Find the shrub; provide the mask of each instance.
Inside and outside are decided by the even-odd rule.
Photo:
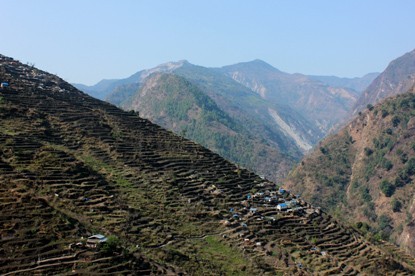
[[[327,152],[329,152],[327,148],[323,147],[320,147],[320,151],[325,155],[329,153]]]
[[[393,195],[395,191],[395,186],[388,181],[387,180],[383,180],[380,185],[380,188],[382,192],[383,192],[386,197],[389,197]]]
[[[118,251],[120,244],[120,240],[115,236],[112,235],[108,237],[106,242],[102,244],[101,251],[105,254],[113,254],[113,253]]]
[[[382,166],[388,171],[393,168],[393,165],[391,161],[387,159],[383,159],[382,162]]]
[[[389,237],[392,231],[392,227],[391,225],[392,221],[391,218],[384,214],[383,213],[380,217],[379,215],[378,223],[380,231],[379,232],[381,238],[385,240],[387,240]]]
[[[415,174],[415,158],[412,158],[408,160],[406,166],[405,170],[407,174],[407,175],[411,176]]]
[[[373,150],[369,148],[365,147],[364,149],[364,153],[365,151],[366,156],[371,156],[369,155],[373,154]]]
[[[372,111],[374,107],[372,104],[368,104],[367,106],[368,110]]]
[[[399,117],[395,116],[396,117],[393,117],[392,121],[393,127],[397,127],[399,125],[400,121]]]
[[[382,112],[382,118],[384,118],[389,115],[389,112],[387,110],[383,109]]]
[[[400,155],[400,159],[403,164],[405,164],[408,160],[408,155],[406,153],[402,153],[404,154]]]
[[[370,233],[371,227],[365,222],[357,222],[356,227],[357,225],[357,227],[364,235],[368,233],[369,231]]]
[[[402,203],[398,200],[397,199],[393,199],[391,203],[392,208],[393,212],[400,212],[402,207]]]
[[[405,169],[398,173],[398,176],[395,181],[395,186],[398,187],[402,187],[407,184],[411,182],[410,176],[408,174],[407,170]]]
[[[361,196],[364,202],[371,202],[372,200],[372,198],[369,192],[369,189],[366,187],[362,187],[360,191],[361,191]]]
[[[376,212],[375,212],[373,203],[371,203],[370,205],[363,210],[364,215],[370,220],[374,222],[375,220],[376,222],[377,217]]]

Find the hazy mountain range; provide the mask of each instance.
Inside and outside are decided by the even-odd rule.
[[[232,161],[249,168],[273,180],[278,180],[309,150],[337,123],[344,119],[349,114],[359,95],[363,86],[377,75],[372,74],[359,78],[350,79],[331,77],[319,77],[284,73],[263,61],[258,60],[217,68],[208,68],[194,65],[184,60],[176,62],[170,62],[151,69],[140,71],[125,79],[117,80],[104,80],[93,86],[75,85],[80,89],[95,97],[102,98],[126,110],[134,110],[139,112],[141,116],[148,118],[164,127],[195,141],[207,147]],[[203,101],[190,104],[192,96],[188,91],[197,91],[206,101],[215,103],[214,108],[209,110],[210,118],[206,121],[206,116],[202,116],[193,110],[200,109],[206,114],[206,108],[200,105]],[[224,116],[228,118],[226,127],[222,124]],[[161,77],[162,74],[169,74],[169,77]],[[178,112],[166,112],[174,110]]]

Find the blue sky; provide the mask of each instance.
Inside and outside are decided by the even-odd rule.
[[[390,61],[415,48],[414,24],[415,1],[411,0],[297,0],[134,0],[0,0],[1,10],[1,31],[0,53],[25,62],[33,63],[39,68],[56,74],[70,82],[93,84],[104,78],[122,78],[164,62],[185,59],[194,64],[210,67],[216,67],[259,58],[285,72],[353,77],[376,71],[383,71]]]

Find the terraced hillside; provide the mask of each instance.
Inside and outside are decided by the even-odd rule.
[[[0,81],[9,81],[9,86],[0,90],[0,275],[23,274],[134,274],[138,275],[161,274],[217,275],[222,274],[256,275],[267,274],[385,274],[410,275],[415,273],[415,260],[388,244],[374,245],[368,242],[355,230],[336,221],[327,214],[246,170],[242,170],[215,154],[198,145],[173,134],[137,116],[85,95],[57,77],[24,65],[10,58],[0,56]],[[86,237],[97,232],[119,241],[109,250],[88,248],[83,245]]]

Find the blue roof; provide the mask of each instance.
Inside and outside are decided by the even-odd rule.
[[[286,203],[283,203],[276,205],[279,206],[283,208],[285,207],[288,208],[288,205]]]
[[[96,235],[91,236],[87,239],[94,239],[95,238],[101,240],[106,240],[106,237],[105,236],[100,234],[96,234]]]

